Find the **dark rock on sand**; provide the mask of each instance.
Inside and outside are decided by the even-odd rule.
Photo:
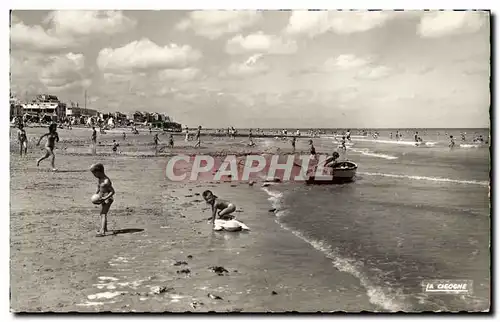
[[[221,266],[212,266],[214,267],[210,267],[209,269],[216,273],[220,276],[223,276],[224,273],[229,273],[228,270]]]
[[[209,293],[208,292],[207,296],[212,299],[217,300],[223,300],[223,298],[217,295],[216,295]]]
[[[188,263],[184,261],[178,261],[172,265],[175,265],[173,266],[187,265]]]
[[[183,269],[179,271],[176,272],[179,274],[184,274],[182,273],[186,274],[190,274],[192,272],[188,269]]]
[[[192,259],[194,257],[192,255],[188,255],[187,257],[188,259]]]
[[[164,286],[154,286],[150,288],[151,292],[151,294],[161,294],[167,292],[173,291],[173,288],[168,288]],[[140,293],[141,295],[146,296],[147,296],[147,293]],[[143,295],[144,294],[146,295]]]
[[[273,295],[277,295],[278,293],[276,291],[272,291],[271,295],[272,294]]]

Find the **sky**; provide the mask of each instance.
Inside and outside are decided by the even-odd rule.
[[[134,11],[15,11],[11,15],[11,91],[22,99],[41,93],[55,94],[63,101],[83,102],[87,91],[87,107],[106,112],[123,112],[144,111],[166,113],[176,121],[189,126],[220,127],[234,127],[406,128],[410,127],[461,128],[489,127],[490,89],[490,22],[488,12],[461,11]]]

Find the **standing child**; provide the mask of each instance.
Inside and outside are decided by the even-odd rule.
[[[450,142],[449,146],[452,150],[453,149],[455,145],[455,141],[454,140],[453,135],[450,135]]]
[[[155,150],[155,155],[157,155],[158,151],[158,147],[159,139],[158,134],[155,134],[153,140],[154,140]]]
[[[198,126],[197,133],[196,131],[196,136],[197,142],[194,147],[197,148],[201,147],[201,126]]]
[[[122,132],[123,140],[126,140],[126,134],[124,131],[123,134]]]
[[[173,134],[170,134],[169,139],[169,144],[168,142],[169,148],[174,148],[174,143]]]
[[[45,156],[44,156],[37,160],[37,167],[39,166],[40,162],[47,158],[51,156],[52,157],[51,162],[53,172],[54,171],[58,170],[55,168],[55,153],[54,155],[55,142],[59,142],[59,137],[57,131],[57,125],[54,123],[49,125],[49,133],[42,135],[37,143],[38,147],[41,141],[44,137],[47,137],[47,141],[45,146],[46,152]]]
[[[291,141],[292,147],[292,153],[295,153],[296,141],[296,137],[294,136]]]
[[[96,147],[97,143],[96,139],[97,137],[97,133],[95,128],[93,125],[92,130],[91,141],[92,146],[91,148],[94,155],[96,154]]]
[[[230,202],[219,199],[209,190],[207,190],[202,193],[202,195],[207,204],[211,205],[212,209],[212,215],[211,219],[213,226],[215,223],[216,215],[218,215],[218,219],[229,220],[234,219],[234,215],[229,215],[236,210],[236,206]]]
[[[18,139],[20,146],[20,156],[22,156],[24,150],[24,152],[25,156],[27,153],[27,135],[23,125],[21,121],[18,126]]]
[[[97,237],[105,236],[106,232],[108,231],[107,226],[107,215],[110,208],[114,200],[113,197],[115,193],[111,180],[106,175],[104,170],[104,166],[100,163],[91,166],[90,170],[94,176],[98,179],[97,192],[96,192],[101,198],[99,203],[101,206],[101,214],[100,212],[101,222],[100,229],[98,232]]]
[[[118,147],[119,147],[119,143],[117,142],[115,141],[117,140],[113,140],[113,145],[112,150],[116,155],[117,151]]]

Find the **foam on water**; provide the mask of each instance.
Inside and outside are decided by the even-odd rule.
[[[490,185],[488,181],[461,180],[446,178],[432,177],[420,176],[402,175],[396,174],[380,173],[362,172],[358,172],[358,174],[363,175],[376,176],[380,176],[398,178],[403,178],[415,180],[424,180],[438,182],[444,182],[464,184],[469,184],[486,186]]]
[[[405,141],[389,140],[369,139],[361,139],[355,138],[357,139],[353,139],[353,141],[366,142],[379,143],[390,144],[403,145],[412,146],[416,146],[416,142],[414,141]],[[425,145],[428,146],[433,146],[437,144],[437,142],[425,142]]]
[[[398,157],[385,154],[370,152],[370,150],[366,149],[360,150],[352,148],[348,148],[349,150],[357,153],[361,153],[363,155],[374,157],[381,158],[385,159],[390,160],[398,159]]]
[[[332,247],[321,241],[310,239],[300,232],[291,228],[279,221],[279,218],[286,215],[286,210],[279,209],[282,203],[283,193],[272,191],[264,187],[262,189],[270,196],[268,199],[276,210],[275,214],[277,217],[276,222],[284,229],[290,232],[323,253],[328,258],[332,260],[332,264],[339,270],[350,274],[358,279],[360,283],[367,291],[366,293],[371,303],[384,309],[384,310],[393,311],[407,310],[409,308],[403,303],[397,301],[403,297],[399,292],[394,296],[390,295],[383,289],[373,284],[357,267],[354,260],[341,257]]]

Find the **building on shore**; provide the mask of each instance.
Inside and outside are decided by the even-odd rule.
[[[21,117],[23,114],[23,108],[21,102],[15,97],[11,95],[10,98],[10,118],[11,120],[16,117]]]
[[[58,97],[53,95],[44,94],[36,95],[36,98],[29,103],[22,104],[23,114],[29,117],[47,121],[56,121],[62,119],[66,117],[66,104],[59,101]]]
[[[72,101],[71,106],[70,106],[66,108],[66,116],[69,117],[91,116],[98,116],[99,112],[98,111],[94,109],[86,108],[79,107],[78,103],[74,104]]]

